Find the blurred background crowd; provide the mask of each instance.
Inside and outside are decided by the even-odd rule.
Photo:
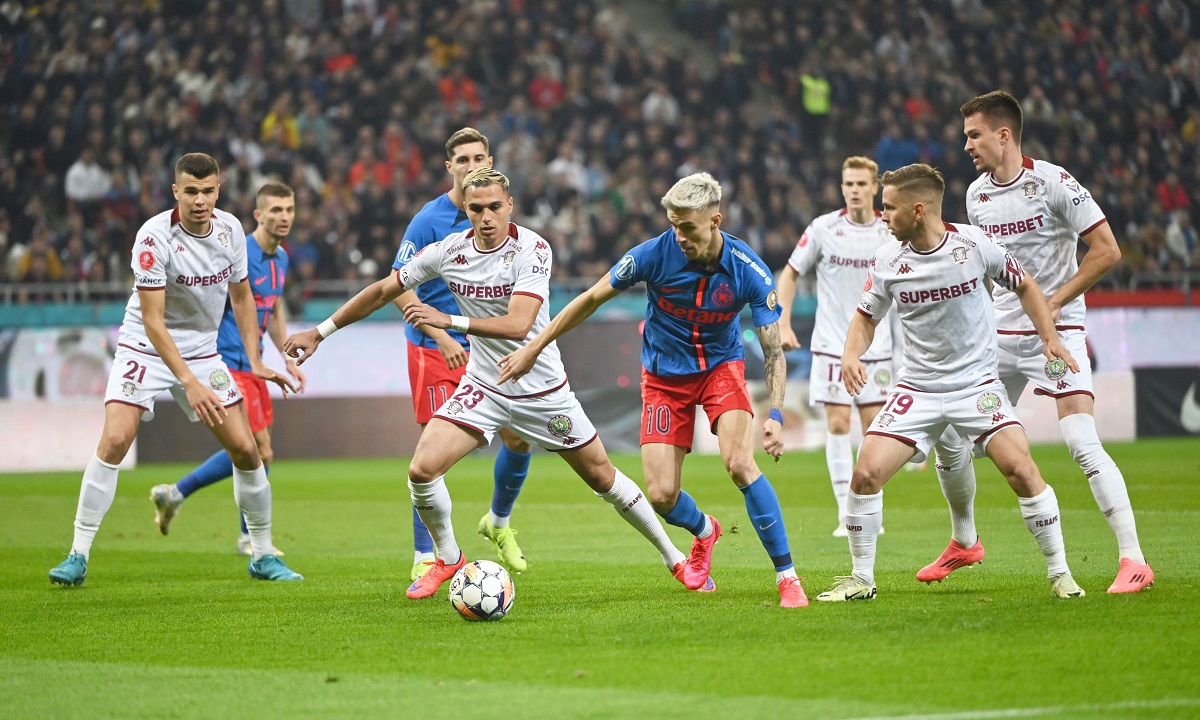
[[[288,244],[301,294],[329,279],[361,281],[386,273],[409,219],[448,185],[443,144],[452,131],[469,124],[490,137],[497,167],[513,179],[517,221],[542,233],[556,248],[556,278],[597,278],[629,247],[666,229],[658,199],[677,178],[700,169],[712,172],[725,186],[725,229],[747,240],[777,269],[809,221],[840,206],[840,165],[847,154],[872,155],[884,170],[921,160],[939,167],[948,179],[946,217],[965,220],[962,197],[975,173],[964,151],[958,105],[976,94],[1001,87],[1021,98],[1026,116],[1024,152],[1064,166],[1090,189],[1108,215],[1125,257],[1103,283],[1112,287],[1163,286],[1199,264],[1194,214],[1200,209],[1200,44],[1190,3],[1180,0],[1019,2],[855,0],[824,3],[721,0],[642,0],[638,23],[620,5],[590,0],[31,0],[3,0],[0,10],[0,279],[6,283],[126,282],[130,248],[141,222],[171,206],[173,160],[187,151],[210,152],[222,165],[221,204],[253,229],[253,192],[270,177],[293,185],[301,215]],[[51,289],[22,296],[27,302],[55,298]]]

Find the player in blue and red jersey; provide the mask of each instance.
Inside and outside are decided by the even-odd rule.
[[[287,335],[282,298],[289,259],[281,244],[289,233],[295,218],[294,191],[284,183],[267,182],[258,190],[254,216],[259,225],[246,243],[248,276],[257,311],[261,354],[263,334],[268,334],[280,350]],[[232,308],[228,299],[217,335],[217,349],[245,398],[251,428],[265,467],[269,468],[273,458],[270,430],[274,418],[272,402],[265,383],[250,371],[249,358],[235,322]],[[155,521],[164,536],[168,533],[170,523],[183,501],[195,491],[231,476],[233,471],[232,459],[222,449],[176,483],[156,485],[149,496],[156,507]],[[295,379],[301,392],[305,386],[305,376],[293,359],[285,357],[288,373]],[[250,537],[243,517],[238,547],[242,554],[251,554]],[[284,555],[275,547],[272,554]]]
[[[696,405],[703,405],[729,474],[744,496],[748,514],[775,567],[782,607],[804,607],[808,602],[793,565],[777,495],[753,458],[752,403],[745,382],[743,352],[738,318],[742,308],[749,304],[765,357],[767,387],[772,410],[763,426],[763,446],[777,461],[782,453],[782,413],[786,373],[778,322],[781,314],[772,274],[745,242],[720,230],[721,185],[706,172],[681,178],[661,200],[672,228],[628,252],[604,279],[569,304],[541,333],[521,349],[503,359],[500,383],[525,375],[545,346],[586,319],[602,304],[638,282],[646,282],[649,300],[643,335],[641,448],[647,493],[656,511],[670,524],[689,530],[695,537],[690,558],[680,571],[685,586],[696,588],[708,578],[713,548],[723,531],[717,519],[699,511],[693,498],[681,488],[682,463],[692,444]]]
[[[494,164],[487,137],[468,126],[456,132],[446,142],[446,167],[453,180],[452,189],[426,204],[413,218],[406,230],[393,265],[393,277],[426,246],[471,227],[463,206],[462,181],[471,171]],[[418,328],[410,324],[406,327],[409,377],[416,419],[423,429],[435,413],[454,393],[465,372],[470,346],[465,334],[453,329],[443,330],[426,324]],[[494,465],[494,489],[490,512],[479,521],[478,532],[496,545],[501,561],[512,570],[522,573],[528,565],[515,538],[516,532],[509,524],[509,516],[527,475],[531,457],[531,445],[507,427],[498,432],[503,442]],[[417,300],[449,315],[460,315],[460,310],[444,280],[434,279],[400,295],[394,304],[403,311],[404,306]],[[411,578],[414,582],[435,563],[434,543],[414,508],[412,516],[415,552]]]

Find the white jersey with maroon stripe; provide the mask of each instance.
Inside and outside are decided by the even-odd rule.
[[[871,258],[881,245],[894,240],[877,212],[869,224],[861,225],[852,222],[847,209],[817,217],[801,236],[787,263],[800,275],[808,274],[815,266],[817,275],[817,310],[810,348],[812,352],[840,358],[854,309],[860,298]],[[891,323],[880,323],[871,346],[863,357],[863,361],[876,361],[890,358],[892,353]]]
[[[1087,189],[1060,166],[1023,156],[1022,171],[1008,183],[998,184],[990,173],[982,175],[969,187],[966,200],[969,221],[1004,243],[1049,298],[1078,271],[1076,252],[1079,237],[1105,222],[1105,216]],[[1032,322],[1024,312],[1016,296],[1005,288],[997,288],[994,293],[998,327],[1002,331],[1036,334]],[[1057,324],[1060,329],[1083,329],[1086,310],[1084,299],[1082,294],[1063,308]]]
[[[501,387],[497,382],[501,369],[498,364],[502,358],[522,347],[548,325],[549,280],[552,266],[552,253],[548,242],[532,231],[510,223],[507,238],[493,250],[481,250],[476,243],[473,229],[459,232],[426,246],[406,265],[398,271],[398,280],[406,288],[411,289],[437,276],[444,280],[463,314],[471,318],[490,318],[506,315],[512,295],[529,295],[542,301],[534,323],[526,338],[520,341],[470,335],[471,352],[465,373],[496,392],[509,398],[541,395],[565,385],[566,377],[556,342],[545,348],[528,374]]]
[[[167,329],[179,352],[185,360],[217,354],[217,332],[223,313],[230,283],[244,281],[247,276],[246,239],[240,221],[230,213],[217,209],[213,213],[208,234],[202,237],[193,235],[180,224],[178,208],[158,214],[146,222],[137,233],[132,252],[132,266],[136,290],[128,301],[118,343],[142,352],[158,355],[146,334],[138,290],[165,291],[164,319]]]
[[[939,246],[928,252],[920,252],[907,243],[892,242],[882,247],[875,255],[857,312],[880,321],[894,304],[904,340],[904,359],[896,385],[928,392],[949,392],[964,389],[997,378],[997,344],[995,316],[984,278],[991,277],[1001,286],[1014,290],[1025,278],[1020,263],[989,235],[974,226],[946,224],[946,232]]]

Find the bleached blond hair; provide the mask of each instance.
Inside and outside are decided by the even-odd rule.
[[[685,177],[676,182],[660,201],[662,206],[668,210],[681,211],[698,211],[707,209],[720,203],[722,196],[722,189],[720,183],[707,172],[700,172]]]
[[[463,180],[461,184],[461,188],[464,194],[469,187],[480,188],[486,187],[490,185],[500,185],[506,194],[510,194],[510,181],[504,174],[490,167],[481,167],[468,174]]]

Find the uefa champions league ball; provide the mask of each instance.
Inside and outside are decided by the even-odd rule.
[[[449,589],[449,597],[452,605],[463,618],[472,621],[498,620],[504,617],[512,607],[514,596],[513,583],[507,570],[496,562],[485,560],[479,560],[467,563],[451,578]]]

